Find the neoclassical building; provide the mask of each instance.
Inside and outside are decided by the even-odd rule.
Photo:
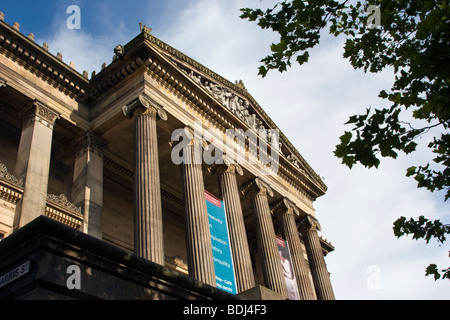
[[[99,73],[77,72],[73,63],[65,63],[62,54],[51,55],[47,44],[37,45],[32,34],[22,35],[19,24],[8,25],[0,13],[0,297],[15,299],[51,298],[161,299],[286,299],[291,296],[286,276],[293,276],[299,299],[335,299],[324,257],[335,248],[317,232],[321,230],[313,203],[328,190],[325,184],[249,93],[241,81],[231,82],[153,36],[150,29],[141,25],[140,33],[127,44],[116,46],[111,64],[105,63]],[[235,287],[232,293],[223,291],[215,262],[232,268],[232,281],[224,282]],[[76,266],[80,272],[81,286],[74,288],[69,287],[69,266]],[[224,208],[225,218],[214,217],[207,204],[207,198]],[[213,255],[220,251],[213,241],[223,243],[231,255],[227,263]],[[223,241],[213,235],[211,219],[218,221],[227,233]],[[286,269],[277,243],[287,243],[291,269]],[[245,132],[243,136],[229,134]]]

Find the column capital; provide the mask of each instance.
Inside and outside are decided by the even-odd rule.
[[[271,212],[275,215],[280,214],[278,215],[287,214],[291,214],[295,216],[300,216],[300,210],[295,203],[290,200],[287,198],[283,198],[281,199],[270,206]]]
[[[7,85],[7,81],[3,79],[0,78],[0,89],[2,87],[6,87]]]
[[[103,151],[107,146],[106,142],[97,136],[96,134],[89,130],[80,135],[79,137],[72,141],[72,145],[75,149],[76,154],[80,153],[81,152],[91,151],[95,152],[100,155],[104,152]]]
[[[238,174],[243,177],[243,170],[241,166],[239,164],[231,163],[227,160],[225,155],[223,155],[222,160],[223,161],[218,163],[216,162],[208,166],[208,170],[211,174],[216,175],[219,177],[224,173],[229,172],[234,174]]]
[[[52,129],[53,129],[55,123],[57,119],[60,119],[60,114],[45,105],[37,100],[35,100],[27,106],[26,111],[22,114],[23,123],[23,127],[27,127],[29,125],[34,122],[39,122],[44,125]]]
[[[132,119],[134,114],[147,114],[153,117],[157,116],[165,122],[168,118],[167,113],[161,105],[146,94],[142,93],[135,99],[127,105],[122,107],[122,111],[126,118]]]
[[[196,156],[200,162],[196,164],[201,164],[202,157],[200,154],[201,150],[208,150],[209,146],[207,142],[203,139],[203,136],[189,126],[184,126],[186,127],[175,130],[172,134],[171,139],[169,142],[169,147],[173,148],[177,147],[180,151],[188,147],[194,147],[197,152]]]
[[[257,177],[252,180],[248,182],[241,186],[241,192],[245,195],[252,194],[252,193],[269,195],[271,197],[275,196],[273,190],[268,183]]]
[[[299,228],[303,231],[316,230],[321,231],[321,227],[317,219],[309,214],[303,218],[299,220],[298,225]]]

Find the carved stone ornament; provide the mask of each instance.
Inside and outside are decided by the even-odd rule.
[[[265,182],[261,179],[257,177],[256,178],[245,184],[241,187],[241,192],[245,195],[255,191],[258,193],[266,193],[271,197],[275,196],[274,195],[273,189],[271,188],[269,184]]]
[[[175,265],[175,266],[185,269],[189,268],[188,267],[187,265],[180,256],[175,256],[173,257],[173,261]]]
[[[163,121],[167,121],[168,117],[166,112],[160,104],[145,94],[140,94],[136,99],[126,106],[122,107],[122,111],[126,118],[131,119],[135,111],[140,108],[144,108],[144,112],[149,111],[155,110],[155,116],[158,115]]]
[[[25,127],[35,121],[39,122],[45,125],[50,128],[53,128],[56,120],[60,118],[59,114],[35,99],[30,105],[27,109],[23,116],[23,126]]]
[[[114,49],[114,54],[113,61],[114,61],[124,56],[125,54],[125,50],[124,46],[119,44]]]
[[[0,178],[14,185],[21,187],[23,187],[23,179],[18,180],[15,176],[9,173],[7,167],[4,163],[0,163]]]
[[[152,30],[152,28],[150,28],[142,24],[142,22],[139,23],[140,27],[140,31],[145,33],[149,33],[150,34]]]
[[[228,159],[224,153],[222,156],[222,161],[221,163],[215,162],[212,164],[208,166],[208,170],[212,175],[217,174],[219,177],[222,173],[227,172],[232,172],[237,174],[241,176],[243,176],[243,172],[244,173],[242,168],[239,164],[235,163],[231,163]]]
[[[222,105],[259,134],[259,136],[271,144],[272,137],[271,136],[272,130],[266,129],[261,118],[260,120],[256,114],[251,114],[249,110],[250,105],[247,100],[233,93],[227,89],[220,86],[219,85],[208,80],[204,80],[200,75],[196,75],[193,71],[187,72],[186,70],[182,69],[192,80],[210,94]],[[244,88],[242,81],[236,83]],[[282,151],[280,147],[278,151]]]
[[[182,130],[178,131],[178,134],[171,137],[172,141],[169,141],[169,146],[172,148],[182,141],[188,141],[190,142],[185,145],[188,146],[195,146],[196,148],[200,148],[204,150],[209,150],[209,146],[208,142],[204,140],[202,135],[197,133],[197,131],[193,129],[189,126],[185,126]]]
[[[67,209],[74,211],[78,213],[81,213],[81,207],[77,207],[67,199],[67,197],[63,194],[59,195],[59,196],[51,194],[47,194],[47,199],[52,201],[61,206]]]
[[[305,218],[299,220],[298,225],[301,229],[307,229],[305,230],[315,229],[319,231],[321,231],[321,227],[317,219],[312,216],[308,214],[308,215],[304,217]]]
[[[274,214],[281,213],[293,214],[297,216],[301,215],[300,214],[300,211],[296,204],[287,198],[283,198],[271,206],[271,210]]]
[[[296,168],[300,169],[300,165],[298,159],[292,154],[291,154],[287,156],[287,160],[293,164]]]

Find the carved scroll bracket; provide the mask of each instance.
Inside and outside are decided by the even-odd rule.
[[[126,118],[131,119],[135,113],[140,112],[149,114],[155,116],[157,115],[161,120],[165,121],[169,118],[166,112],[160,104],[145,94],[140,94],[136,99],[126,106],[122,107],[122,111]]]
[[[297,206],[297,205],[287,198],[284,198],[276,202],[270,207],[273,214],[292,214],[295,216],[300,216],[300,210]]]
[[[311,230],[316,230],[321,231],[321,227],[317,219],[313,217],[314,216],[308,214],[308,215],[304,217],[305,218],[299,220],[298,225],[299,228],[304,231]]]
[[[269,195],[271,197],[275,196],[273,190],[270,186],[270,185],[261,179],[257,177],[256,178],[245,184],[241,186],[241,192],[245,195],[247,195],[255,192],[257,193],[261,193]]]
[[[212,164],[208,166],[208,170],[211,174],[219,176],[225,172],[229,172],[243,176],[243,172],[244,173],[242,168],[239,164],[235,163],[231,163],[228,159],[225,154],[222,157],[222,161],[220,162],[215,162]]]

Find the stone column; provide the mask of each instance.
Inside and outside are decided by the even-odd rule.
[[[46,205],[48,181],[53,131],[55,121],[61,116],[50,108],[35,100],[28,108],[23,117],[23,125],[18,152],[16,168],[16,175],[18,179],[23,179],[24,183],[24,191],[23,196],[18,205],[18,209],[15,221],[15,229],[22,227],[39,216],[44,214]]]
[[[326,266],[317,230],[320,230],[320,226],[316,219],[309,215],[302,220],[301,225],[301,230],[303,237],[313,280],[318,301],[319,300],[335,300],[335,298],[330,279],[329,273]]]
[[[134,197],[135,201],[134,205],[135,217],[134,227],[135,253],[146,259],[162,265],[165,264],[161,197],[157,133],[157,116],[166,121],[168,116],[161,106],[146,95],[142,94],[135,100],[127,106],[123,107],[123,112],[127,118],[131,119],[134,115],[135,164],[134,181]]]
[[[242,209],[236,177],[236,173],[242,176],[243,171],[240,165],[236,164],[227,165],[223,164],[221,165],[215,165],[211,166],[210,171],[218,176],[221,198],[223,199],[227,218],[230,242],[236,278],[237,293],[242,292],[254,287],[255,283],[249,248]]]
[[[299,292],[300,300],[317,300],[311,283],[301,243],[299,236],[295,219],[295,216],[299,216],[300,213],[298,207],[292,202],[286,198],[284,198],[274,205],[272,209],[278,216],[281,223],[281,230],[284,238],[288,244],[291,258]]]
[[[183,187],[185,218],[186,242],[188,262],[189,276],[212,286],[216,286],[215,274],[210,231],[206,204],[204,183],[201,154],[202,150],[202,142],[201,137],[196,137],[190,128],[185,128],[182,133],[185,141],[176,146],[181,148],[182,157],[181,162],[181,175]]]
[[[102,215],[103,201],[103,150],[106,144],[92,133],[88,131],[74,141],[73,144],[76,151],[75,164],[74,162],[73,185],[72,196],[73,202],[77,207],[81,207],[84,216],[83,227],[84,232],[97,238],[102,239],[103,231],[103,219]]]
[[[251,196],[253,212],[253,217],[255,228],[257,244],[262,257],[263,273],[265,284],[268,288],[280,294],[283,298],[287,298],[287,290],[280,258],[277,246],[274,228],[268,201],[268,195],[273,197],[273,192],[270,186],[257,177],[255,179],[242,186],[242,192]]]

